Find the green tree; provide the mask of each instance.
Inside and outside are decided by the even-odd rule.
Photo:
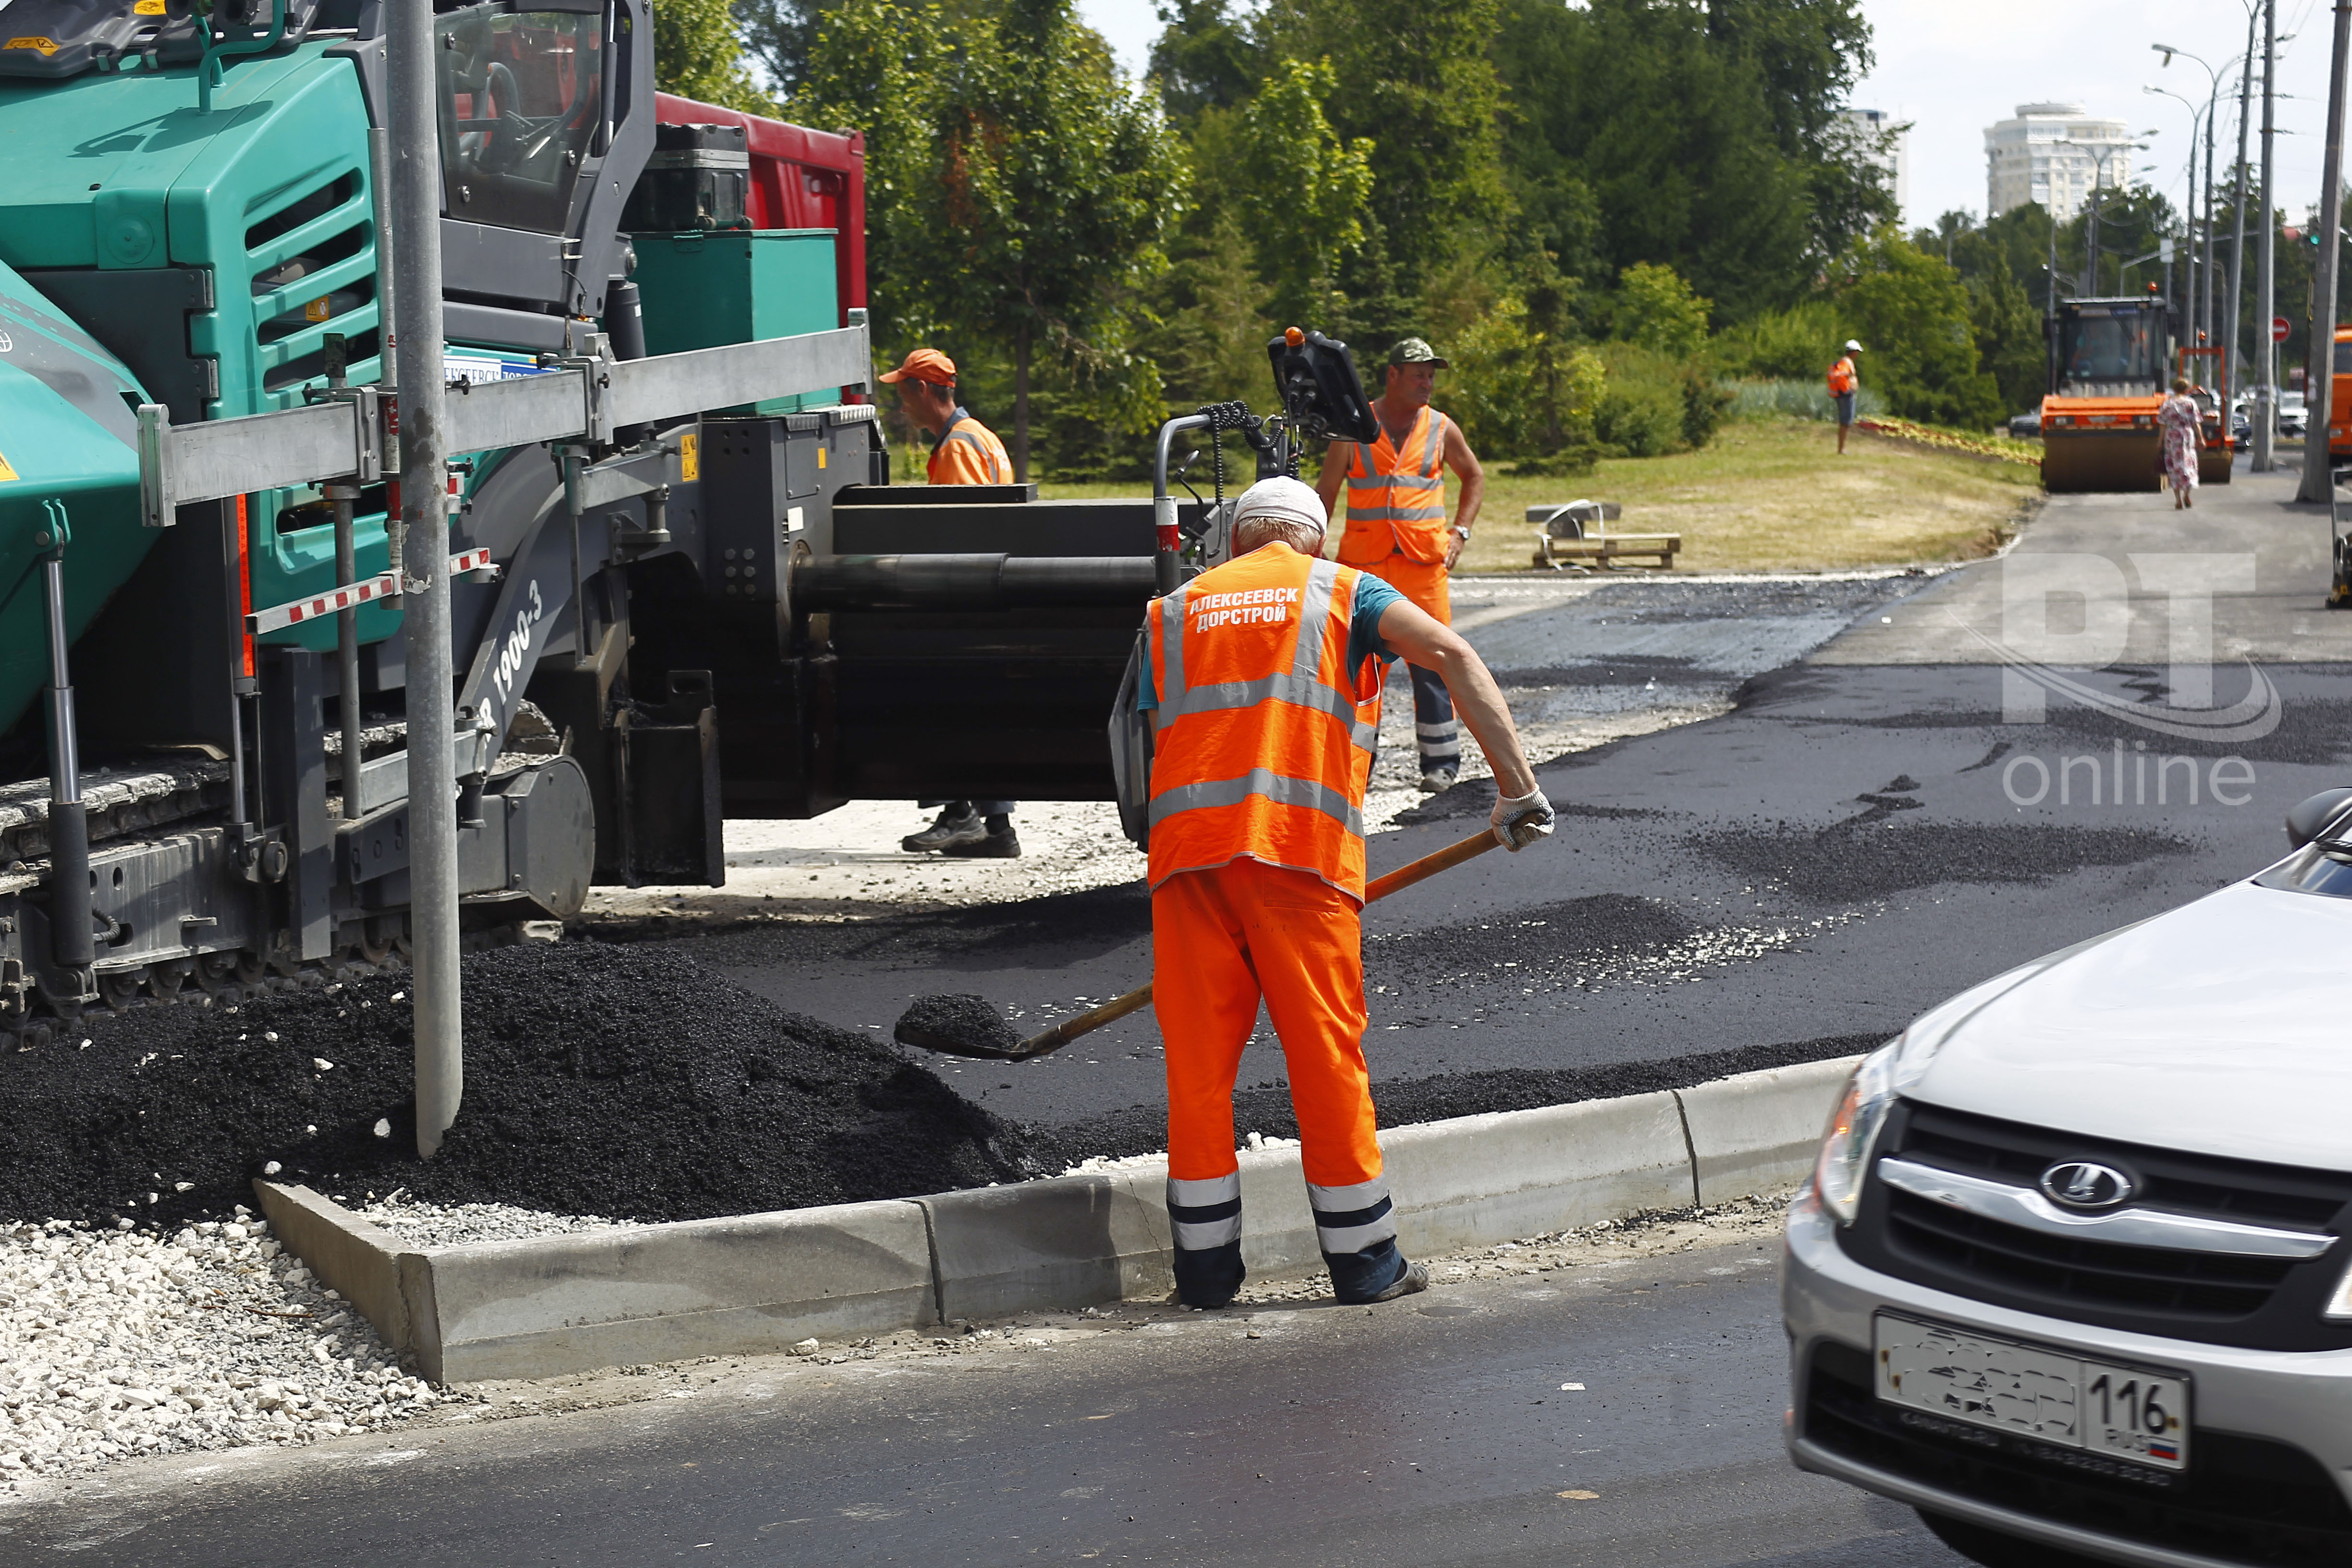
[[[1689,358],[1705,346],[1710,301],[1698,296],[1670,266],[1638,262],[1622,272],[1612,316],[1614,337],[1667,354]]]
[[[1208,107],[1198,115],[1192,138],[1198,195],[1206,207],[1236,216],[1261,279],[1269,287],[1272,313],[1280,320],[1317,324],[1331,320],[1340,304],[1335,280],[1338,268],[1362,245],[1372,179],[1368,142],[1340,139],[1325,116],[1322,106],[1337,87],[1329,61],[1279,60],[1256,94],[1235,110]]]
[[[1965,280],[1970,300],[1969,319],[1982,370],[1993,379],[2004,409],[2014,412],[2038,405],[2047,385],[2047,346],[2042,329],[2042,317],[2022,288],[2005,268],[1988,269],[1979,277]]]
[[[1246,21],[1236,18],[1226,0],[1160,0],[1155,7],[1164,27],[1151,52],[1149,73],[1158,85],[1164,109],[1172,122],[1189,129],[1205,109],[1236,109],[1253,94],[1268,71],[1267,50]]]
[[[742,46],[729,0],[662,0],[652,17],[657,89],[705,103],[772,116],[778,112],[776,103],[756,85],[742,63]]]
[[[1501,156],[1502,83],[1494,60],[1500,0],[1427,0],[1382,14],[1375,26],[1352,0],[1270,0],[1264,25],[1269,41],[1285,56],[1333,62],[1338,91],[1323,107],[1341,139],[1370,142],[1373,185],[1370,204],[1385,259],[1407,277],[1423,278],[1454,258],[1489,248],[1507,226],[1513,211]]]
[[[1542,241],[1571,272],[1614,274],[1639,261],[1670,265],[1733,321],[1801,298],[1821,264],[1812,232],[1813,195],[1808,164],[1781,147],[1759,62],[1708,33],[1706,14],[1691,0],[1595,0],[1580,11],[1546,0],[1508,0],[1496,54],[1510,89],[1516,119],[1508,150],[1522,189],[1538,193]],[[1576,257],[1572,231],[1588,210],[1592,255]]]
[[[1832,282],[1838,302],[1866,350],[1864,373],[1899,416],[1978,429],[1990,426],[2005,413],[1994,378],[1979,368],[1968,291],[1954,268],[1924,252],[1888,225],[1842,256]]]
[[[1137,335],[1155,319],[1144,289],[1167,268],[1166,238],[1182,210],[1188,178],[1181,147],[1150,99],[1132,94],[1100,36],[1076,21],[1071,0],[1009,0],[992,18],[902,6],[890,0],[847,0],[834,12],[812,58],[808,99],[815,110],[868,132],[870,227],[887,254],[892,323],[901,334],[960,331],[1003,345],[1013,362],[1012,454],[1017,476],[1030,472],[1031,388],[1040,350],[1071,370],[1110,424],[1148,430],[1163,410],[1158,368],[1137,349]]]

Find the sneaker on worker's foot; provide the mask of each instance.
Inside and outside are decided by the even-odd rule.
[[[1020,858],[1022,851],[1016,830],[1009,826],[1000,830],[984,830],[971,837],[960,839],[945,847],[942,852],[949,856],[961,858]]]
[[[968,809],[960,814],[944,810],[929,828],[902,838],[902,849],[910,853],[948,850],[951,846],[975,842],[987,837],[982,817],[978,812]]]
[[[1425,770],[1421,776],[1418,788],[1423,793],[1437,794],[1450,788],[1456,783],[1457,771],[1454,767],[1442,765]]]

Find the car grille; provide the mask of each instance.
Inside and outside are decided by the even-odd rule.
[[[2053,1236],[1946,1206],[1879,1181],[1874,1171],[1855,1224],[1840,1237],[1850,1256],[1885,1273],[1979,1300],[2070,1321],[2207,1342],[2274,1349],[2326,1349],[2352,1345],[2352,1323],[2329,1323],[2319,1313],[2344,1265],[2342,1246],[2312,1261],[2219,1255]],[[2132,1205],[2238,1224],[2334,1234],[2352,1194],[2352,1175],[2187,1154],[2089,1138],[1908,1102],[1895,1110],[1874,1153],[2029,1189],[2052,1164],[2093,1159],[2118,1166],[2138,1179]]]
[[[2290,1445],[2200,1427],[2194,1431],[2189,1470],[2179,1475],[2118,1465],[2109,1474],[2066,1463],[2072,1455],[2008,1434],[1953,1433],[1945,1423],[1875,1400],[1868,1352],[1832,1342],[1816,1346],[1808,1373],[1802,1436],[1837,1455],[1954,1495],[2117,1538],[2265,1568],[2338,1568],[2352,1558],[2352,1512],[2328,1473],[2312,1456]]]

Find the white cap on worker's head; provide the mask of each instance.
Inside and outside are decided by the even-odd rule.
[[[1251,519],[1280,520],[1323,532],[1328,527],[1328,512],[1316,489],[1300,480],[1284,476],[1259,480],[1244,491],[1237,503],[1233,523],[1236,533]]]
[[[1863,347],[1858,341],[1848,340],[1844,345],[1845,351],[1853,353],[1864,352]]]

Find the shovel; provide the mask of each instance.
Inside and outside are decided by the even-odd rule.
[[[928,998],[919,1002],[895,1026],[894,1037],[900,1043],[956,1056],[1005,1061],[1023,1061],[1049,1054],[1082,1036],[1150,1005],[1154,990],[1150,983],[1025,1039],[1016,1039],[1003,1020],[976,998]],[[1415,860],[1368,884],[1365,902],[1374,901],[1476,858],[1501,844],[1491,830],[1484,829],[1475,836]]]

